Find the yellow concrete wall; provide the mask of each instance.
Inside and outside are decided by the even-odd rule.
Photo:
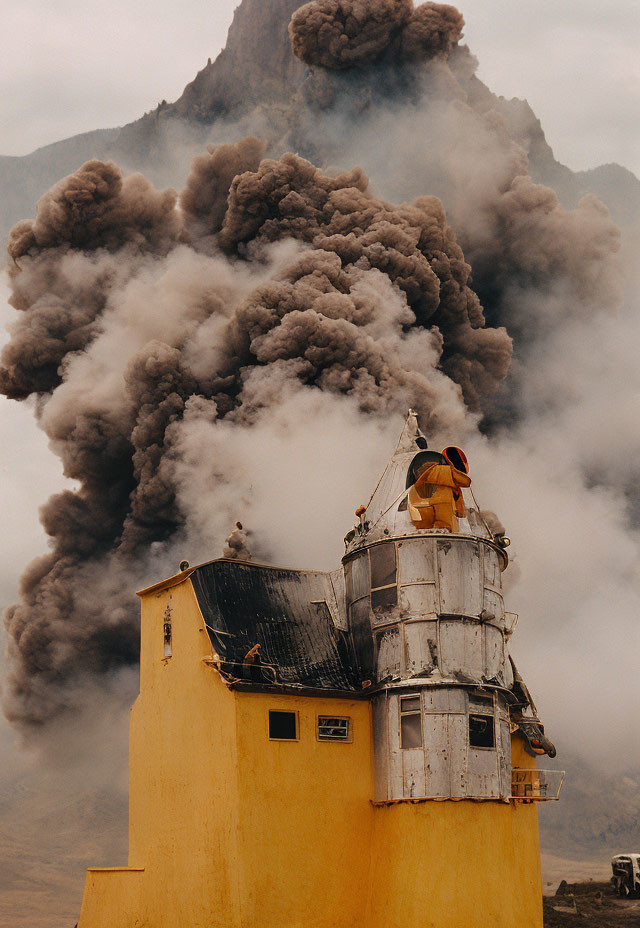
[[[243,888],[245,925],[266,928],[307,928],[314,926],[349,928],[362,924],[362,891],[368,879],[373,812],[370,799],[373,794],[373,781],[370,706],[368,702],[319,698],[240,694],[237,703],[238,754],[243,758],[239,773],[242,855],[245,862]],[[296,710],[299,714],[299,742],[266,742],[268,709]],[[353,743],[319,742],[316,737],[317,714],[347,716],[352,720]]]
[[[425,928],[542,928],[542,902],[539,866],[537,813],[535,805],[463,801],[431,801],[413,804],[399,803],[377,807],[366,920],[367,928],[405,928],[410,925]]]
[[[231,691],[206,661],[212,650],[190,581],[172,587],[152,590],[143,596],[142,625],[141,691],[131,714],[130,765],[130,869],[92,870],[88,873],[79,928],[311,928],[540,928],[541,894],[536,805],[462,801],[373,806],[372,746],[369,702]],[[294,743],[268,740],[268,709],[298,711],[300,739]],[[349,716],[352,720],[353,743],[318,742],[316,735],[317,714]],[[172,609],[173,657],[163,660],[163,623],[167,603]],[[514,759],[520,767],[533,763],[514,740]]]
[[[368,876],[372,783],[370,707],[362,701],[231,692],[206,660],[212,653],[192,586],[188,581],[168,589],[153,591],[143,596],[140,694],[131,712],[129,866],[145,871],[93,870],[88,874],[79,928],[183,928],[266,925],[309,925],[309,904],[315,904],[319,926],[356,925],[360,910],[358,891]],[[354,741],[348,744],[316,741],[316,718],[319,714],[350,716]],[[268,709],[298,711],[300,739],[294,743],[268,740]],[[163,659],[163,627],[167,603],[172,609],[172,657]],[[327,880],[335,882],[327,895]]]
[[[542,896],[537,805],[533,803],[478,802],[463,800],[378,805],[376,809],[366,921],[367,928],[405,928],[410,925],[422,928],[542,928]],[[525,752],[523,737],[516,732],[512,738],[512,765],[524,768],[535,768],[536,760]]]
[[[121,868],[88,869],[86,880],[82,907],[79,924],[84,926],[103,925],[112,928],[140,928],[145,923],[138,916],[144,878],[144,871]]]
[[[121,896],[121,884],[127,883],[127,874],[120,872],[118,878],[92,870],[87,881],[79,928],[128,928],[134,926],[171,928],[240,923],[238,883],[231,871],[237,860],[238,810],[234,696],[202,658],[211,657],[211,647],[190,581],[143,596],[141,636],[141,691],[131,712],[129,865],[144,869],[143,879],[136,879],[136,891],[123,894],[133,907],[127,918],[122,911],[124,903],[117,902],[118,921],[114,921],[114,899]],[[172,607],[173,657],[163,660],[163,627],[166,604]],[[219,919],[210,917],[213,908],[220,912]]]

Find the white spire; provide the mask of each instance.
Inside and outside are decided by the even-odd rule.
[[[412,527],[407,511],[396,512],[406,490],[406,482],[409,466],[415,455],[427,447],[426,439],[419,428],[416,411],[410,409],[395,451],[378,482],[362,518],[369,524],[370,538],[384,534],[384,529],[393,530],[398,514],[407,524],[407,530]]]

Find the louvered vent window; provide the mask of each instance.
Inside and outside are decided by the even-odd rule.
[[[338,741],[347,742],[351,741],[351,720],[347,717],[340,717],[318,716],[318,740],[323,741]]]

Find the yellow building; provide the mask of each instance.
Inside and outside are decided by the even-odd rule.
[[[555,773],[535,770],[535,754],[555,753],[535,715],[535,707],[506,650],[514,617],[504,611],[499,576],[507,564],[504,537],[492,534],[481,515],[454,498],[455,529],[423,528],[428,491],[422,478],[419,515],[411,512],[406,500],[427,466],[464,466],[451,448],[442,455],[430,451],[411,414],[397,449],[356,528],[346,536],[344,566],[331,573],[290,570],[221,559],[189,569],[142,591],[140,693],[131,712],[129,866],[89,870],[78,928],[446,928],[532,928],[543,925],[536,800],[556,797]],[[466,483],[446,480],[432,491],[442,507],[440,487]]]

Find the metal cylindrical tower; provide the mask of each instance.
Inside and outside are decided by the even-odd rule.
[[[346,537],[344,564],[347,613],[362,676],[377,690],[372,698],[377,800],[423,798],[507,799],[511,793],[510,707],[519,702],[514,693],[514,669],[508,653],[508,639],[517,617],[504,609],[501,576],[508,563],[503,536],[493,536],[477,511],[464,507],[458,472],[440,453],[425,452],[426,442],[411,414],[400,442],[366,509],[359,510],[360,522]]]

